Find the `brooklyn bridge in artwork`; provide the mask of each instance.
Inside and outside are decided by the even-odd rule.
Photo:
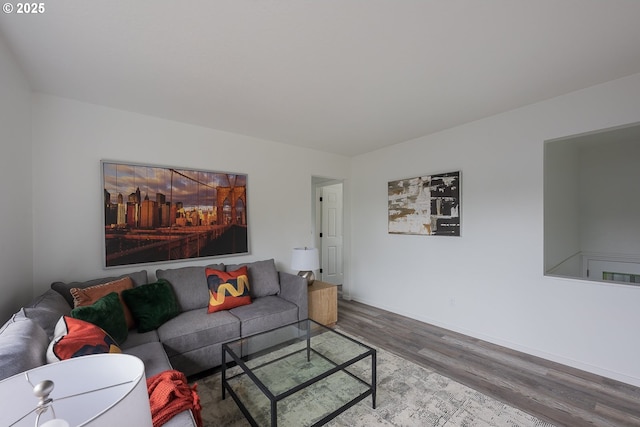
[[[247,204],[247,175],[243,174],[108,162],[102,161],[104,195],[104,205],[105,267],[134,264],[248,253]]]

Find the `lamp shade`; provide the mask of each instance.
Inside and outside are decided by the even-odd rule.
[[[6,379],[0,382],[0,426],[34,426],[37,415],[38,398],[34,394],[34,386],[39,386],[48,381],[53,381],[53,388],[50,392],[48,406],[39,419],[39,425],[65,425],[62,421],[52,422],[54,413],[57,420],[63,420],[71,426],[90,426],[95,427],[125,425],[152,427],[152,421],[143,362],[137,357],[121,354],[101,354],[78,357],[42,366]]]
[[[291,265],[292,269],[302,271],[311,271],[319,269],[319,259],[318,252],[317,248],[309,248],[305,247],[303,248],[294,248],[292,252],[292,260]]]

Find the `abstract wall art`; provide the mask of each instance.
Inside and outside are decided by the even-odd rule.
[[[388,182],[388,233],[393,234],[401,234],[447,236],[460,236],[460,210],[461,206],[460,193],[460,171],[421,176]]]

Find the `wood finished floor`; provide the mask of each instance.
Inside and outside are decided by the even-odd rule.
[[[440,328],[393,313],[355,302],[340,299],[338,308],[338,328],[345,332],[360,336],[366,341],[472,388],[557,426],[640,426],[640,388],[596,375]]]

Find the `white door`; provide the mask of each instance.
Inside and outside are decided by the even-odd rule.
[[[343,189],[342,184],[335,184],[328,186],[322,187],[321,218],[321,255],[322,281],[339,285],[343,284]]]

